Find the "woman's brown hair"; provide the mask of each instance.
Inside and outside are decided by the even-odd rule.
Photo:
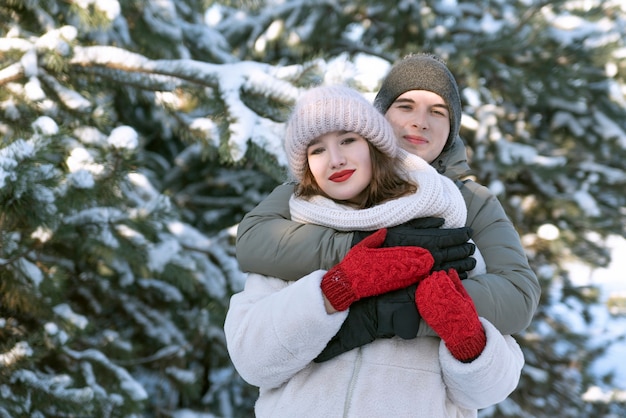
[[[399,167],[400,163],[397,158],[393,158],[381,152],[368,141],[367,141],[372,162],[372,180],[366,189],[365,197],[361,203],[356,206],[357,209],[364,209],[377,205],[386,201],[398,198],[413,193],[417,192],[417,185],[407,180],[408,176],[403,177]],[[305,162],[306,167],[302,182],[297,185],[295,192],[296,196],[304,198],[309,198],[316,195],[329,196],[324,193],[315,180],[307,162]]]

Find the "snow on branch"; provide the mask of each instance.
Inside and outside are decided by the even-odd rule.
[[[129,217],[122,211],[113,207],[97,207],[93,208],[88,208],[80,211],[72,215],[65,217],[64,223],[76,225],[95,224],[103,224],[119,222],[127,219]]]
[[[626,184],[626,172],[620,169],[615,168],[605,165],[590,161],[583,161],[580,165],[580,169],[586,172],[591,173],[596,173],[603,176],[604,179],[609,185]]]
[[[193,24],[180,20],[179,24],[186,39],[193,39],[194,47],[204,50],[208,52],[222,62],[228,63],[237,61],[236,59],[232,54],[230,45],[228,43],[221,33],[205,25]]]
[[[306,16],[305,23],[298,26],[301,38],[305,39],[309,38],[320,20],[325,18],[330,14],[329,9],[333,10],[332,14],[342,15],[342,6],[331,0],[301,0],[303,1],[277,3],[262,9],[257,13],[247,13],[240,8],[228,10],[227,16],[219,21],[215,27],[221,33],[232,43],[236,41],[241,44],[241,38],[246,36],[248,45],[256,45],[259,40],[263,41],[274,38],[283,27],[290,28],[295,26],[302,20],[302,16]],[[222,7],[223,12],[227,12],[226,8]]]
[[[166,37],[178,43],[183,40],[182,31],[178,24],[180,20],[177,15],[175,1],[167,0],[156,2],[146,2],[144,6],[142,7],[143,11],[142,17],[146,23],[154,32]]]
[[[54,78],[46,74],[42,74],[40,77],[47,85],[53,89],[58,97],[64,105],[70,109],[83,113],[89,112],[92,109],[91,102],[77,92],[65,87]]]
[[[74,403],[81,403],[90,402],[93,398],[93,391],[89,388],[77,388],[75,389],[67,387],[74,383],[68,375],[48,375],[23,369],[14,372],[11,377],[11,384],[19,382],[27,386],[35,388],[39,391],[52,395],[55,399],[68,401]]]
[[[133,322],[142,328],[145,333],[145,335],[164,345],[169,345],[188,346],[189,344],[184,334],[165,312],[159,311],[152,306],[146,304],[125,294],[121,294],[119,297],[122,309],[131,317]]]
[[[14,50],[25,52],[32,48],[33,48],[33,44],[25,39],[17,38],[0,38],[0,52],[8,52]]]
[[[13,64],[8,66],[0,70],[0,85],[5,84],[9,82],[14,81],[22,77],[23,77],[24,73],[22,65],[18,63]]]
[[[65,353],[72,358],[79,360],[95,362],[104,367],[112,372],[120,382],[121,389],[124,389],[130,398],[135,401],[142,401],[148,398],[147,393],[143,386],[133,378],[127,370],[114,364],[101,352],[92,348],[81,352],[65,348]]]
[[[253,93],[283,104],[291,104],[299,94],[299,89],[291,84],[289,80],[307,69],[302,66],[293,66],[286,69],[277,69],[271,65],[248,61],[218,65],[189,59],[171,60],[152,60],[141,55],[119,48],[107,46],[93,46],[89,47],[76,47],[70,64],[78,68],[138,86],[155,86],[155,77],[165,77],[158,80],[162,82],[169,81],[170,85],[162,84],[158,87],[172,90],[176,85],[191,84],[196,88],[210,88],[217,93],[226,105],[229,123],[228,150],[233,161],[241,161],[247,150],[247,141],[251,139],[266,145],[280,143],[280,130],[282,125],[259,115],[244,103],[241,95]],[[282,160],[282,151],[280,146],[270,146],[268,150]],[[270,137],[257,138],[254,132],[270,132]],[[195,118],[189,125],[194,125]]]
[[[21,342],[16,343],[14,347],[4,353],[0,354],[0,366],[4,367],[8,367],[14,364],[23,358],[32,356],[33,352],[32,348],[30,347],[28,343],[24,341],[19,341]]]
[[[608,140],[613,138],[617,139],[617,140],[621,147],[626,149],[626,132],[614,121],[610,118],[604,113],[598,110],[596,110],[593,114],[594,119],[596,123],[594,127],[597,132],[604,140]]]

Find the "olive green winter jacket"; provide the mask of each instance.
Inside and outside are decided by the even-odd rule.
[[[466,181],[460,189],[468,209],[467,224],[473,231],[472,238],[482,253],[487,266],[487,273],[464,280],[463,284],[475,303],[479,315],[487,319],[503,334],[515,334],[525,329],[530,323],[538,305],[541,291],[537,277],[530,268],[518,234],[497,198],[489,189],[472,181]],[[301,224],[290,220],[289,199],[294,190],[294,184],[284,184],[279,186],[263,201],[243,218],[238,228],[236,248],[238,262],[242,270],[280,278],[284,280],[296,280],[318,269],[329,269],[340,261],[351,248],[353,233],[338,232],[332,229],[310,224]],[[467,176],[470,171],[466,156],[466,148],[458,136],[452,147],[431,164],[451,180],[459,180]],[[419,327],[418,336],[437,335],[423,320]]]

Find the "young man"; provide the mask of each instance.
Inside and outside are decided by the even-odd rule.
[[[481,251],[487,266],[487,273],[463,280],[463,285],[476,306],[479,316],[486,318],[503,334],[515,334],[525,329],[531,321],[538,305],[541,289],[536,276],[530,268],[518,235],[496,197],[487,188],[469,180],[461,182],[470,172],[464,145],[459,135],[462,110],[459,92],[455,79],[444,63],[433,55],[420,54],[407,57],[392,67],[373,103],[391,124],[401,147],[425,159],[441,173],[458,183],[467,207],[467,227],[471,228],[473,240]],[[278,187],[242,220],[238,228],[237,255],[241,269],[289,280],[295,280],[319,268],[328,269],[340,262],[350,249],[365,236],[362,232],[347,233],[309,224],[301,224],[290,220],[289,199],[295,190],[293,184],[285,184]],[[343,336],[338,334],[339,340],[333,356],[378,338],[397,334],[407,338],[437,335],[424,321],[415,320],[415,304],[410,291],[404,295],[378,296],[361,309],[351,307]],[[458,259],[460,253],[452,243],[461,245],[468,239],[456,240],[467,230],[430,228],[420,229],[407,225],[399,229],[389,228],[385,245],[418,245],[442,256],[441,270],[452,264],[461,275],[472,268],[471,258]],[[421,225],[432,226],[432,220],[425,220]]]

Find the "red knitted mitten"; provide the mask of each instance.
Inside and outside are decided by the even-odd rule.
[[[454,269],[434,272],[420,283],[417,288],[415,298],[419,313],[422,317],[442,339],[453,356],[457,359],[464,362],[470,362],[481,354],[486,344],[486,336],[473,302],[465,290],[457,273]]]
[[[352,248],[342,261],[328,271],[323,278],[321,284],[322,291],[333,307],[339,311],[345,310],[354,302],[362,298],[381,294],[406,287],[419,281],[428,275],[434,263],[432,255],[425,249],[418,247],[402,247],[380,248],[386,236],[387,230],[383,228],[368,237]]]

